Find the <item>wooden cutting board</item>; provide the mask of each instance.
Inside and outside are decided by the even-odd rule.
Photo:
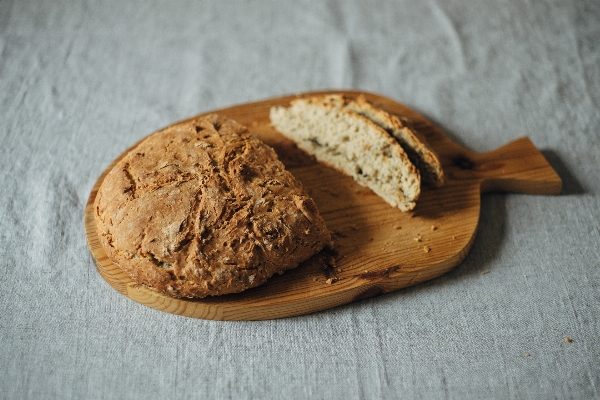
[[[424,187],[414,211],[406,213],[393,208],[371,192],[340,173],[318,163],[273,129],[269,121],[269,108],[278,105],[288,105],[293,98],[329,93],[342,93],[355,97],[362,92],[332,91],[307,93],[235,106],[215,111],[246,125],[251,132],[273,147],[286,166],[304,186],[315,201],[335,240],[336,268],[325,268],[317,263],[310,263],[271,278],[265,285],[238,294],[195,300],[186,300],[167,297],[135,283],[108,259],[99,242],[93,220],[93,204],[102,179],[119,159],[115,160],[98,179],[91,192],[85,211],[85,225],[88,244],[100,275],[117,291],[138,302],[162,311],[197,318],[221,320],[260,320],[287,317],[319,311],[386,293],[433,279],[453,269],[465,259],[474,241],[480,213],[480,197],[483,192],[496,191],[542,194],[558,194],[563,182],[528,138],[520,138],[492,152],[476,153],[456,145],[425,118],[409,108],[395,101],[375,94],[363,93],[368,99],[389,111],[409,119],[417,131],[424,135],[441,159],[447,179],[445,185],[439,188]]]

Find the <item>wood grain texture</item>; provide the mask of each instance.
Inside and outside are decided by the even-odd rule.
[[[88,244],[100,275],[118,292],[138,302],[162,311],[197,318],[224,320],[257,320],[287,317],[319,311],[393,291],[433,279],[453,269],[465,259],[473,243],[479,219],[481,193],[496,191],[541,194],[558,194],[563,186],[560,178],[528,138],[521,138],[491,152],[475,153],[454,143],[422,116],[398,102],[375,94],[347,91],[329,91],[308,93],[266,100],[213,111],[234,119],[248,127],[251,132],[273,147],[288,169],[298,178],[315,201],[328,227],[334,234],[337,269],[324,269],[316,263],[308,263],[271,279],[264,285],[238,294],[195,300],[186,300],[167,297],[135,283],[107,258],[98,239],[93,218],[93,203],[102,180],[118,159],[113,162],[98,179],[90,194],[85,213],[85,225]],[[286,105],[294,98],[326,93],[342,93],[353,97],[362,93],[372,102],[391,112],[405,117],[412,122],[414,129],[424,135],[431,146],[439,154],[446,176],[446,184],[439,188],[424,187],[416,208],[412,212],[404,213],[390,206],[369,190],[354,183],[352,179],[318,163],[273,129],[269,122],[269,109],[276,105]]]

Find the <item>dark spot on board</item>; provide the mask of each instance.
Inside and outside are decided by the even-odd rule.
[[[378,271],[366,272],[359,275],[360,278],[368,280],[378,280],[384,278],[388,278],[391,273],[396,272],[399,268],[399,266],[393,266],[380,271]]]
[[[367,299],[378,296],[384,293],[383,289],[377,286],[373,286],[362,292],[353,298],[353,301],[359,301]]]
[[[464,170],[470,170],[474,169],[475,165],[475,163],[465,156],[460,155],[453,159],[453,161],[454,165]]]

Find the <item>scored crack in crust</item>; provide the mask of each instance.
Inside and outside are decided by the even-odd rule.
[[[191,121],[177,124],[151,135],[123,157],[107,175],[98,191],[94,206],[97,231],[103,247],[110,259],[136,282],[169,296],[195,298],[239,292],[262,284],[272,275],[295,267],[324,248],[331,246],[331,237],[312,199],[304,192],[300,183],[285,168],[271,147],[250,135],[245,126],[214,113]]]

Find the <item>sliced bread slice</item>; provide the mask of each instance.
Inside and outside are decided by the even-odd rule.
[[[329,95],[323,96],[323,100],[339,107],[343,107],[347,109],[355,112],[369,119],[382,128],[396,139],[404,149],[412,163],[418,168],[421,174],[422,181],[427,184],[434,186],[441,186],[444,181],[444,176],[442,166],[438,157],[428,146],[424,138],[420,138],[418,134],[407,126],[399,117],[388,112],[378,107],[371,103],[361,94],[355,99],[340,95]]]
[[[293,100],[289,108],[281,107],[273,107],[270,111],[271,123],[277,130],[297,143],[298,147],[315,156],[318,160],[335,168],[352,177],[357,183],[369,188],[391,205],[403,211],[408,211],[413,209],[420,194],[420,174],[398,142],[384,130],[370,120],[346,108],[338,107],[321,97]]]

